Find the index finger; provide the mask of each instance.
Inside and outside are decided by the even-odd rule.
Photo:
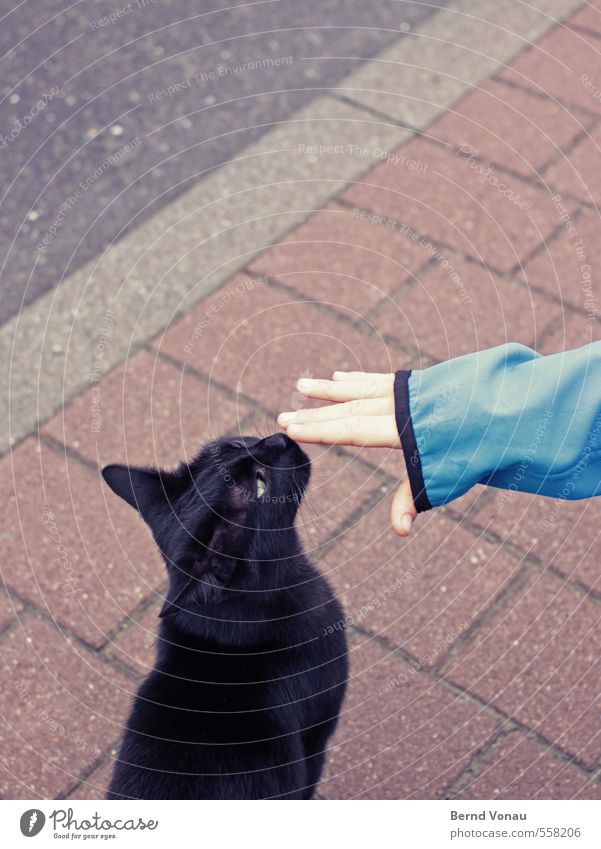
[[[350,401],[358,399],[377,398],[389,395],[393,389],[394,379],[394,374],[371,374],[347,380],[326,380],[302,379],[298,381],[297,386],[298,391],[307,396],[313,398],[338,402]]]

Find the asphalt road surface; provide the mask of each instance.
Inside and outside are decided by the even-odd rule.
[[[397,0],[275,0],[191,3],[187,0],[80,0],[71,4],[54,0],[26,0],[1,13],[0,27],[0,324],[134,227],[143,226],[144,219],[300,107],[427,18],[447,0],[426,3]]]

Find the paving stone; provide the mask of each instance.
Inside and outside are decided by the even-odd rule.
[[[304,376],[329,375],[335,370],[391,371],[400,367],[401,355],[377,337],[362,333],[313,304],[294,298],[256,279],[237,277],[223,289],[169,329],[164,336],[155,341],[156,346],[176,359],[201,370],[212,380],[216,380],[254,399],[274,413],[304,406],[306,402],[295,389],[296,380]],[[351,321],[358,317],[340,306],[339,313]],[[271,431],[274,421],[265,424]],[[370,325],[363,323],[367,331]]]
[[[337,546],[327,553],[320,565],[340,596],[349,622],[380,636],[391,644],[409,651],[423,666],[431,667],[440,663],[460,636],[485,612],[505,585],[515,574],[520,565],[503,550],[477,537],[461,525],[436,512],[423,515],[409,538],[399,538],[390,527],[388,511],[377,507],[364,516],[352,530],[342,536]]]
[[[98,474],[90,472],[79,463],[29,439],[2,461],[2,481],[0,485],[0,498],[5,506],[2,516],[2,571],[6,584],[92,645],[101,646],[107,635],[127,613],[165,580],[164,565],[155,549],[149,533],[135,511],[109,491]]]
[[[598,314],[601,307],[601,285],[599,281],[601,274],[601,222],[598,216],[589,212],[568,220],[555,237],[545,243],[544,247],[520,270],[520,275],[528,285],[535,285],[557,298],[587,313]],[[560,197],[559,203],[564,204],[566,200]]]
[[[597,764],[601,755],[601,737],[598,688],[590,683],[598,680],[601,669],[601,606],[553,577],[534,573],[523,587],[508,600],[503,607],[482,626],[471,643],[449,665],[446,676],[499,708],[592,767]]]
[[[571,26],[583,27],[594,32],[596,34],[601,36],[601,7],[598,0],[587,0],[587,2],[580,11],[576,12],[566,23]]]
[[[445,258],[420,275],[418,282],[401,294],[396,304],[389,304],[371,319],[379,332],[396,336],[405,343],[415,345],[420,354],[443,360],[508,342],[519,342],[535,347],[542,332],[562,316],[561,306],[548,300],[520,283],[494,275],[481,266],[455,258]]]
[[[330,746],[324,777],[320,785],[320,793],[328,799],[374,799],[437,798],[468,762],[471,754],[484,744],[497,727],[497,723],[485,710],[479,709],[402,661],[384,653],[372,642],[354,641],[351,656],[351,678],[338,729]]]
[[[597,160],[600,154],[601,146],[601,128],[596,127],[566,156],[561,158],[549,168],[545,174],[545,178],[549,185],[560,192],[578,197],[582,201],[589,204],[598,204],[601,199],[601,177],[596,168],[591,168],[591,163]],[[601,38],[598,44],[601,50]],[[598,211],[596,215],[598,222]]]
[[[355,210],[333,203],[312,215],[303,226],[292,232],[288,238],[254,260],[249,268],[256,273],[265,273],[302,292],[309,298],[345,306],[361,315],[381,300],[393,294],[405,280],[412,278],[415,273],[429,258],[427,250],[398,231],[393,222],[377,225],[367,220],[361,210]]]
[[[421,128],[430,123],[444,109],[449,108],[471,88],[491,76],[498,68],[523,51],[525,45],[537,40],[543,33],[568,14],[577,3],[538,1],[536,5],[501,4],[495,0],[479,0],[476,16],[472,0],[460,0],[441,9],[410,37],[401,40],[378,56],[375,61],[362,64],[356,72],[344,79],[339,89],[344,95],[402,123]]]
[[[27,614],[19,626],[4,635],[0,643],[2,686],[0,690],[0,712],[3,718],[0,727],[3,762],[0,772],[0,791],[3,798],[22,799],[63,797],[79,776],[94,765],[109,740],[118,738],[131,698],[131,683],[93,653],[67,638],[55,627],[37,615]]]
[[[597,114],[601,113],[601,102],[594,94],[594,90],[600,88],[601,78],[599,61],[601,48],[601,42],[594,38],[590,38],[568,27],[556,27],[539,42],[522,53],[509,68],[504,69],[500,74],[504,79],[533,88],[537,92],[556,98],[571,107],[581,107]]]
[[[304,445],[303,448],[311,458],[312,466],[311,482],[298,515],[296,523],[304,543],[306,553],[310,556],[314,555],[318,546],[339,534],[339,530],[362,505],[378,493],[380,499],[389,500],[390,491],[376,472],[355,461],[351,455],[341,456],[330,446]],[[382,509],[386,512],[390,508],[385,504]]]
[[[142,678],[149,674],[154,665],[158,635],[159,617],[162,601],[159,599],[141,612],[134,612],[126,621],[122,629],[117,633],[104,650],[107,656],[125,664],[134,671]]]
[[[544,749],[517,731],[503,739],[502,744],[494,748],[494,760],[455,798],[468,799],[509,799],[518,800],[541,799],[601,799],[601,784],[575,766],[554,755],[550,749]]]
[[[154,337],[174,318],[174,312],[186,313],[249,262],[251,258],[305,219],[307,210],[319,208],[348,183],[368,171],[376,150],[394,150],[410,133],[392,122],[375,120],[361,109],[330,97],[318,97],[245,148],[244,155],[225,162],[119,240],[98,258],[81,267],[0,328],[0,364],[12,364],[3,372],[9,390],[0,394],[0,420],[10,419],[10,428],[0,429],[0,451],[33,432],[39,419],[44,421],[68,399],[89,387],[91,370],[115,367],[131,354],[132,349]],[[316,144],[333,149],[343,139],[345,152],[313,157],[305,149]],[[367,158],[354,150],[368,149]]]
[[[405,158],[419,163],[420,167],[409,171],[403,161],[383,163],[365,178],[351,186],[342,196],[345,202],[377,214],[394,219],[426,237],[425,242],[434,258],[438,257],[437,249],[430,240],[443,243],[488,265],[491,269],[507,272],[517,267],[559,223],[559,217],[548,193],[490,166],[482,166],[463,155],[456,155],[438,145],[419,139],[403,147],[401,152]],[[574,208],[567,203],[568,211]]]
[[[549,354],[574,349],[598,340],[601,336],[601,325],[595,313],[591,313],[591,319],[577,314],[568,313],[560,323],[556,330],[545,339],[542,345],[538,346],[537,350],[544,354]]]
[[[14,596],[12,597],[3,591],[0,591],[0,631],[4,630],[20,613],[23,609],[23,605]]]
[[[500,82],[492,81],[465,97],[454,111],[448,113],[432,128],[431,135],[451,146],[453,150],[462,147],[466,154],[505,167],[526,177],[535,177],[541,174],[546,164],[568,147],[580,132],[591,124],[591,117],[584,113],[571,114],[551,99],[545,100],[525,91],[504,85]]]
[[[505,490],[496,490],[493,498],[475,510],[475,520],[480,525],[535,556],[546,566],[551,565],[567,577],[574,578],[601,592],[601,577],[598,554],[601,523],[601,500],[596,498],[576,501],[570,501]]]
[[[205,442],[223,433],[240,430],[240,422],[249,412],[244,404],[237,405],[215,388],[209,392],[203,384],[177,366],[171,365],[144,351],[140,351],[91,390],[75,399],[65,410],[59,413],[44,427],[43,432],[74,448],[88,459],[101,466],[115,461],[143,465],[173,466],[183,459],[193,457]]]
[[[92,800],[101,800],[106,798],[106,793],[112,776],[114,765],[114,758],[117,753],[117,749],[113,750],[107,761],[97,769],[80,784],[73,792],[69,794],[69,799]]]

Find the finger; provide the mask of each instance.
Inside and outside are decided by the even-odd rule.
[[[369,447],[384,447],[397,448],[401,446],[393,414],[384,416],[355,416],[329,421],[314,422],[303,424],[291,423],[286,430],[289,437],[299,442]]]
[[[384,377],[391,378],[394,382],[394,374],[375,373],[371,373],[356,371],[347,372],[339,371],[334,371],[331,379],[335,381],[358,380],[372,378],[380,378]]]
[[[364,399],[336,404],[310,409],[304,409],[293,412],[281,413],[278,417],[278,424],[286,428],[291,424],[304,424],[313,422],[334,420],[351,416],[378,416],[394,413],[394,399],[386,397],[380,398]]]
[[[298,391],[309,397],[332,401],[347,401],[364,398],[373,398],[389,395],[392,391],[394,379],[394,375],[375,375],[377,376],[345,381],[339,381],[304,379],[299,380],[297,384]]]
[[[391,521],[393,528],[400,536],[404,537],[409,535],[414,520],[417,515],[417,511],[414,504],[409,480],[405,478],[397,490],[393,499],[391,510]]]

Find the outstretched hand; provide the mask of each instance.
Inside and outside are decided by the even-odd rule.
[[[322,407],[281,413],[278,417],[278,423],[290,437],[298,442],[373,447],[402,448],[396,426],[393,389],[394,385],[394,374],[387,374],[356,372],[334,372],[331,380],[300,379],[297,384],[297,390],[307,397],[336,402]],[[406,475],[395,494],[391,509],[391,521],[394,529],[401,537],[409,534],[416,512],[408,479]]]

